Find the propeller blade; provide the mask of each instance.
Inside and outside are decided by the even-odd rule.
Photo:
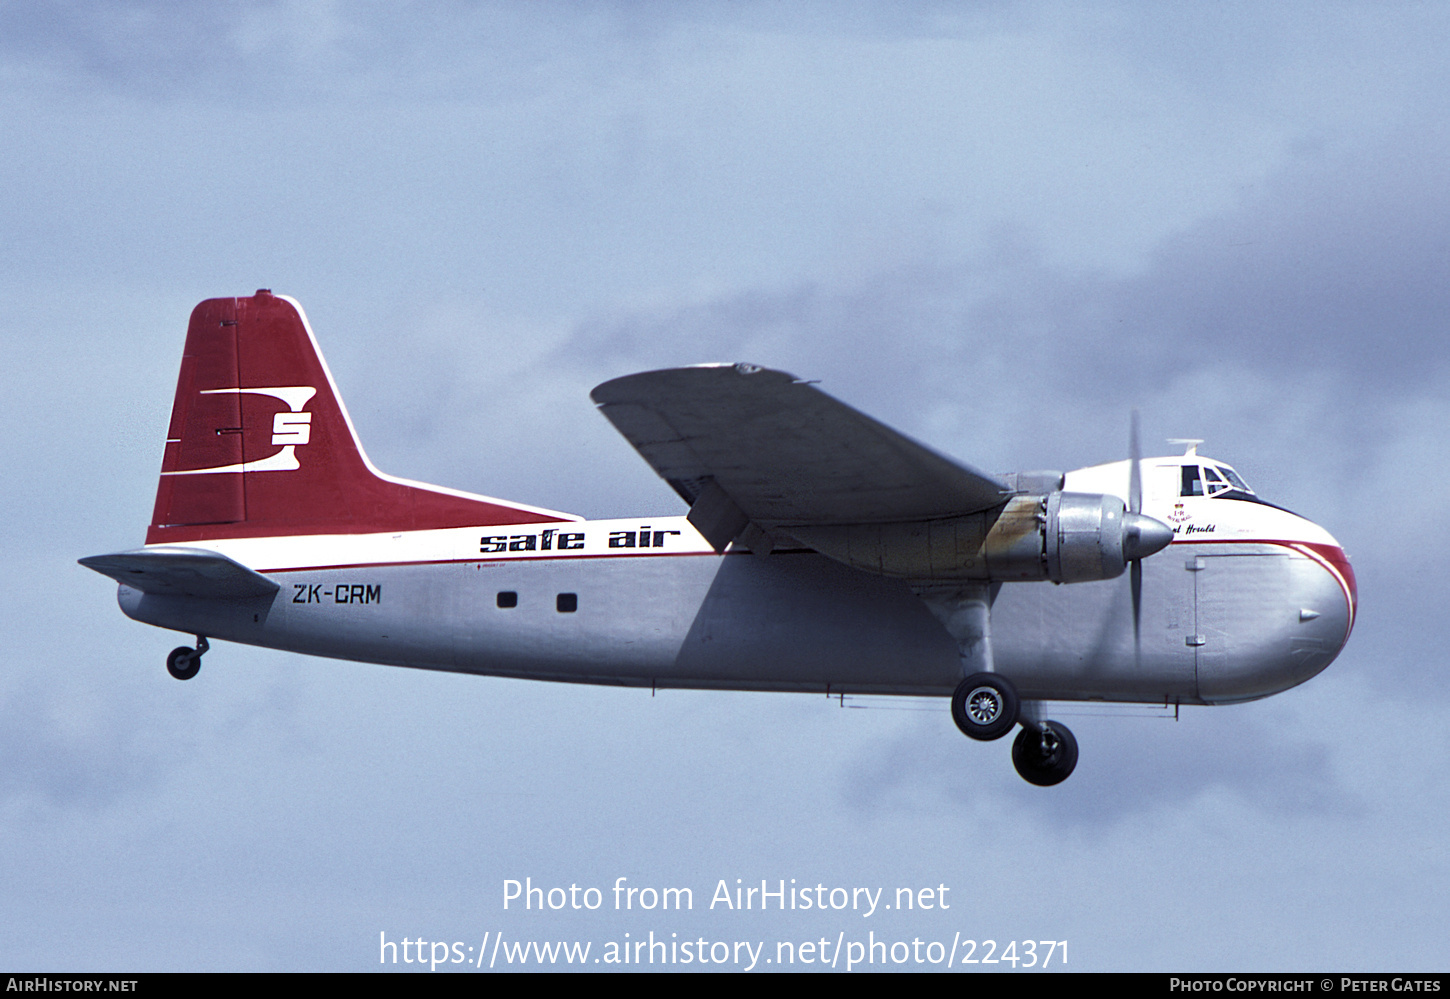
[[[1134,514],[1142,513],[1141,455],[1139,425],[1139,412],[1136,408],[1131,411],[1130,426],[1129,511]]]
[[[1141,619],[1142,573],[1142,561],[1138,559],[1131,562],[1130,569],[1130,581],[1132,604],[1135,664],[1140,664],[1141,647],[1140,623]]]
[[[1123,553],[1129,564],[1133,626],[1135,665],[1140,659],[1140,635],[1142,592],[1142,559],[1147,557],[1167,547],[1175,537],[1169,526],[1148,515],[1127,513],[1123,517],[1124,524]]]
[[[1125,546],[1130,557],[1130,583],[1133,625],[1135,665],[1141,665],[1142,558],[1164,547],[1173,537],[1169,530],[1166,541],[1162,536],[1167,527],[1155,520],[1141,516],[1142,504],[1140,425],[1139,412],[1135,407],[1130,414],[1129,516],[1125,518],[1129,525],[1129,544]]]

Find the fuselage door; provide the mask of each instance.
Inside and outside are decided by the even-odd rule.
[[[1294,560],[1290,555],[1265,552],[1261,554],[1198,554],[1187,561],[1194,578],[1195,606],[1195,629],[1184,640],[1195,649],[1199,696],[1210,703],[1252,699],[1284,688],[1282,673],[1292,661],[1292,644],[1300,610],[1294,604]]]

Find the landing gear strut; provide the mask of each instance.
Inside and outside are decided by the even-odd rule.
[[[965,678],[958,686],[952,698],[952,716],[959,729],[971,738],[984,741],[994,740],[1008,733],[1019,720],[1020,700],[1014,686],[1006,678],[994,673],[977,673]]]
[[[1013,684],[995,671],[989,615],[997,584],[966,584],[949,588],[922,588],[917,591],[927,606],[956,641],[965,678],[957,686],[951,700],[952,719],[963,733],[975,740],[987,741],[1001,738],[1020,722],[1023,727],[1012,747],[1013,762],[1020,775],[1033,785],[1048,786],[1060,783],[1071,774],[1078,760],[1077,742],[1070,731],[1059,722],[1041,720],[1042,703],[1031,700],[1025,709]]]
[[[1074,736],[1066,726],[1057,721],[1044,721],[1036,724],[1025,722],[1013,744],[1012,757],[1015,768],[1023,779],[1037,786],[1053,786],[1067,779],[1073,771],[1078,760],[1078,747]]]
[[[202,656],[210,647],[205,635],[197,635],[197,648],[181,647],[172,650],[167,659],[166,667],[171,676],[179,680],[187,680],[196,676],[200,669]]]

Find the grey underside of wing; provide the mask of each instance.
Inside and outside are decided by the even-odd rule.
[[[150,594],[225,599],[266,596],[278,591],[278,585],[266,577],[215,552],[181,547],[157,547],[79,559],[80,563],[123,584]]]
[[[606,417],[687,502],[693,503],[713,480],[752,522],[766,529],[796,525],[852,524],[924,520],[967,514],[998,506],[1012,494],[1006,482],[943,456],[786,373],[744,365],[719,365],[664,370],[630,375],[601,384],[590,393]]]

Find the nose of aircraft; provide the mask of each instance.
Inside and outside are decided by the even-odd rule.
[[[1316,542],[1280,541],[1255,553],[1214,555],[1203,558],[1204,569],[1196,574],[1196,599],[1199,628],[1204,640],[1197,659],[1200,696],[1208,702],[1222,703],[1260,698],[1302,683],[1326,668],[1342,650],[1352,629],[1358,594],[1353,573],[1340,545],[1320,529],[1314,527]]]
[[[1357,597],[1355,581],[1347,559],[1339,546],[1312,546],[1299,546],[1307,558],[1295,561],[1291,575],[1293,602],[1298,605],[1298,626],[1290,640],[1290,653],[1292,661],[1292,684],[1301,683],[1327,667],[1344,647],[1352,630]]]
[[[1343,638],[1346,642],[1353,626],[1358,600],[1356,577],[1348,559],[1339,543],[1331,538],[1327,544],[1306,544],[1302,546],[1313,557],[1320,561],[1326,572],[1338,583],[1347,605],[1348,620]]]

